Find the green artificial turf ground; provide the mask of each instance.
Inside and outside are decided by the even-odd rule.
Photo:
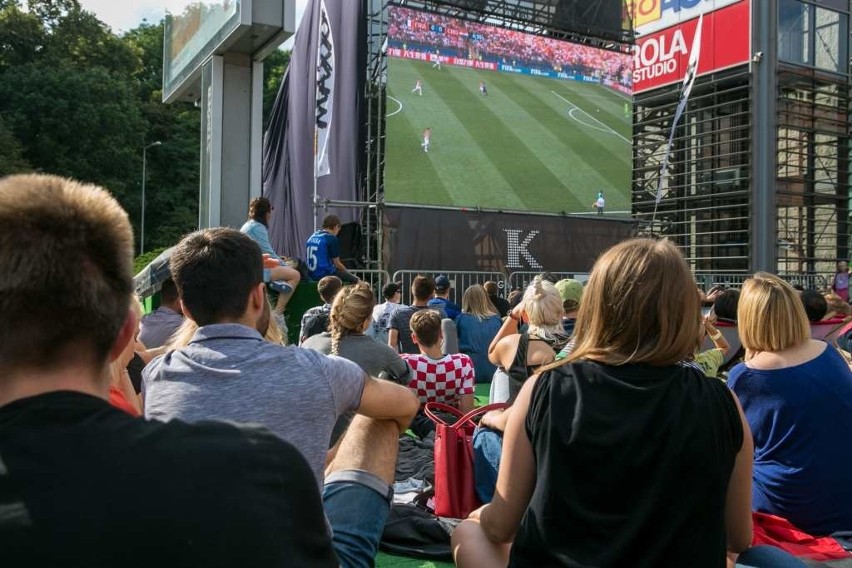
[[[389,58],[388,79],[385,197],[388,202],[572,213],[593,212],[592,204],[598,191],[604,191],[607,210],[630,210],[631,117],[625,115],[626,98],[600,85],[449,66],[434,70],[429,62]],[[423,132],[427,127],[433,130],[428,154],[421,147]],[[417,79],[422,80],[422,96],[412,92]],[[479,81],[486,81],[488,97],[479,94]]]

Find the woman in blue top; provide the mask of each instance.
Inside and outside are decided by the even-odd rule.
[[[849,449],[852,438],[852,373],[841,355],[826,343],[811,339],[807,318],[797,292],[787,283],[774,275],[759,273],[744,284],[737,311],[740,336],[746,351],[745,362],[732,369],[727,383],[739,398],[754,436],[753,509],[782,517],[800,529],[815,535],[824,535],[843,530],[852,530],[852,454]]]
[[[269,239],[268,226],[272,216],[273,208],[267,197],[258,197],[251,201],[249,207],[249,218],[239,230],[257,243],[263,254],[267,255],[270,260],[278,261],[278,266],[264,269],[264,282],[269,283],[271,287],[279,293],[273,315],[276,324],[286,337],[287,332],[284,311],[293,291],[300,281],[300,274],[297,270],[285,265],[283,260],[272,247]]]
[[[488,348],[491,342],[501,328],[502,322],[483,287],[479,284],[470,286],[464,293],[462,300],[462,312],[455,320],[459,342],[459,351],[470,356],[474,363],[476,382],[490,382],[497,367],[488,360]]]

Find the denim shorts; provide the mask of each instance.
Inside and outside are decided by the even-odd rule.
[[[370,473],[359,470],[337,471],[326,477],[322,495],[325,514],[332,531],[332,542],[342,568],[374,566],[380,540],[393,496],[393,489],[381,479]]]

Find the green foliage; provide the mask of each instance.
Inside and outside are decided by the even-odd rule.
[[[140,272],[151,262],[169,247],[162,247],[144,253],[138,256],[134,259],[133,270],[133,274],[136,275]]]
[[[70,177],[107,187],[126,209],[138,235],[141,215],[142,152],[154,140],[163,143],[147,150],[145,249],[155,251],[172,245],[197,226],[200,159],[200,110],[188,103],[162,104],[163,46],[164,24],[144,22],[120,37],[74,0],[0,0],[0,176],[23,171],[37,171]],[[276,51],[268,58],[264,70],[264,121],[268,116],[289,58],[289,52]]]

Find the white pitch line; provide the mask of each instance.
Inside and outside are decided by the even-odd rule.
[[[594,129],[600,132],[607,133],[611,131],[596,125],[585,122],[574,116],[574,113],[579,110],[581,111],[583,110],[576,107],[570,109],[568,113],[570,117],[582,125],[586,126],[586,127]]]
[[[573,107],[572,110],[578,110],[587,116],[601,125],[613,134],[614,134],[626,142],[632,145],[632,141],[625,137],[578,106],[556,92],[552,90],[551,92],[556,96],[565,102]],[[587,126],[591,125],[585,124]]]
[[[397,114],[403,110],[403,106],[402,102],[395,98],[387,94],[387,98],[391,99],[399,105],[398,109],[392,113],[386,115],[386,119]]]

